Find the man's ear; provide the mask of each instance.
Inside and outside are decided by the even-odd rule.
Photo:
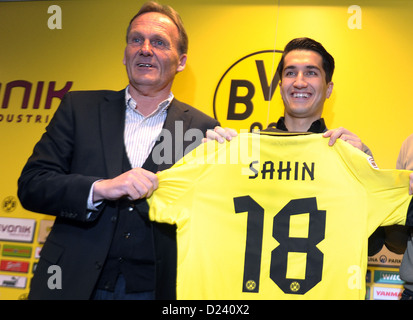
[[[180,61],[178,66],[177,68],[177,72],[180,72],[184,70],[186,65],[187,57],[187,55],[186,54],[182,54],[180,57]]]
[[[331,96],[334,85],[334,83],[333,82],[329,82],[327,86],[326,98],[329,98]]]

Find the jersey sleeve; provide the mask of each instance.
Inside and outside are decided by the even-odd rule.
[[[176,224],[183,219],[188,218],[190,205],[188,205],[192,198],[192,193],[197,182],[206,174],[207,170],[205,166],[207,166],[215,162],[209,158],[214,157],[216,152],[220,147],[216,141],[210,141],[201,145],[186,155],[174,165],[171,168],[158,173],[159,185],[158,189],[154,191],[151,197],[147,199],[149,206],[149,216],[150,220],[163,223]]]
[[[338,140],[337,146],[340,150],[339,152],[349,169],[364,187],[367,196],[368,212],[368,225],[369,231],[373,232],[378,226],[385,226],[397,224],[403,225],[412,223],[413,219],[412,201],[412,197],[409,193],[409,176],[411,172],[407,170],[385,169],[378,169],[372,157],[368,156],[346,143]]]

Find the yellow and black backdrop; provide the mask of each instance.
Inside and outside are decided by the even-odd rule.
[[[333,94],[325,106],[324,117],[329,128],[344,127],[357,134],[372,150],[379,168],[394,168],[401,143],[412,132],[413,106],[409,96],[413,72],[411,31],[413,27],[413,2],[408,0],[338,0],[334,1],[322,0],[168,0],[168,4],[180,11],[189,35],[189,57],[186,70],[177,76],[173,91],[176,97],[215,117],[225,126],[239,129],[264,128],[283,114],[283,106],[274,76],[281,50],[291,38],[307,36],[319,40],[336,59],[336,69],[333,79],[335,85]],[[59,104],[61,97],[69,90],[107,89],[120,90],[127,85],[126,73],[122,63],[126,29],[130,19],[144,2],[135,0],[58,0],[52,1],[0,1],[0,195],[0,299],[26,299],[30,282],[43,243],[53,223],[53,217],[26,212],[17,200],[17,180],[24,164]],[[367,299],[399,298],[401,283],[396,270],[401,257],[382,252],[371,260],[372,266]],[[382,276],[374,276],[378,268]]]

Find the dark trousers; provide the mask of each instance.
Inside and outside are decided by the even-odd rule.
[[[108,290],[96,289],[96,290],[92,298],[94,300],[153,300],[155,296],[154,291],[135,292],[131,293],[126,293],[126,284],[124,276],[120,274],[116,282],[115,289],[113,292]]]
[[[409,290],[410,289],[405,289],[403,292],[400,300],[413,300],[413,291]]]

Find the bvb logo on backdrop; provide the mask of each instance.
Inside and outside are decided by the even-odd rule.
[[[16,209],[17,205],[17,200],[15,197],[11,196],[7,196],[7,197],[3,199],[1,206],[2,206],[2,210],[7,213],[11,213],[12,212]]]
[[[277,90],[279,79],[276,70],[283,51],[277,50],[266,50],[253,53],[246,56],[235,62],[222,76],[216,88],[213,103],[213,109],[215,118],[220,121],[222,126],[238,129],[247,129],[250,131],[256,129],[262,130],[272,123],[278,120],[277,114],[282,113],[279,94],[274,94]]]

